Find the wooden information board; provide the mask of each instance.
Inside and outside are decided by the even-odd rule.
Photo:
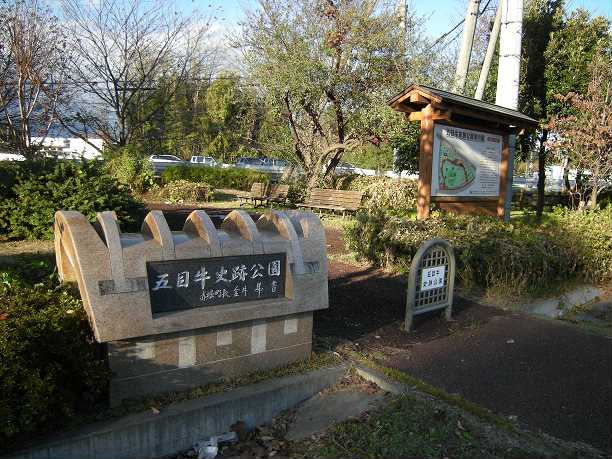
[[[537,126],[537,121],[519,112],[461,95],[421,85],[412,85],[388,102],[392,108],[405,113],[410,121],[420,121],[421,127],[419,158],[419,176],[417,206],[417,219],[428,218],[432,204],[440,209],[460,214],[483,214],[508,219],[511,199],[512,160],[509,149],[509,136],[518,132],[521,128]]]

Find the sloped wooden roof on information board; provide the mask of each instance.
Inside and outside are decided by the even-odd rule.
[[[420,120],[418,113],[429,104],[440,113],[437,117],[454,121],[478,120],[487,124],[493,124],[507,128],[528,128],[538,126],[538,121],[518,111],[476,99],[423,85],[413,84],[399,94],[389,100],[388,104],[395,110],[409,114],[411,120]]]

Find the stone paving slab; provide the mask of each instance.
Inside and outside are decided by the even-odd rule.
[[[300,440],[324,431],[333,425],[343,421],[357,416],[378,406],[384,400],[384,392],[380,391],[375,393],[367,392],[354,388],[347,388],[328,393],[317,394],[297,408],[295,420],[285,436],[286,440]]]

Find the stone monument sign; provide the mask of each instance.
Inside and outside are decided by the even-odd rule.
[[[96,224],[91,225],[83,215],[74,211],[58,211],[55,216],[55,248],[60,279],[77,283],[97,341],[107,343],[109,366],[113,373],[111,384],[111,404],[147,394],[186,389],[225,377],[277,366],[308,357],[311,351],[313,310],[328,308],[327,259],[325,233],[318,217],[310,212],[268,211],[255,222],[245,211],[236,210],[227,215],[218,230],[204,211],[197,210],[188,215],[182,231],[171,231],[161,211],[152,211],[146,216],[140,233],[121,233],[114,212],[98,212]]]

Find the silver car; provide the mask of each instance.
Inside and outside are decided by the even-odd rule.
[[[169,167],[174,166],[181,165],[185,164],[185,161],[173,155],[151,155],[149,158],[149,162],[153,170],[154,175],[160,175],[163,171]]]
[[[235,166],[238,168],[258,169],[262,169],[264,165],[263,161],[259,158],[247,157],[240,157],[236,162]]]
[[[190,160],[190,165],[195,166],[213,167],[217,167],[218,165],[217,161],[212,157],[210,156],[192,156]]]

